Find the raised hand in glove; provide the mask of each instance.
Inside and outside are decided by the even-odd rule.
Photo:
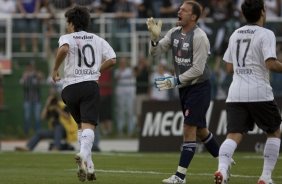
[[[150,33],[150,37],[153,42],[158,42],[160,36],[162,24],[162,22],[160,19],[157,24],[154,19],[151,17],[152,18],[148,18],[146,22],[147,26],[148,29]]]
[[[179,79],[176,77],[165,74],[164,77],[156,78],[155,81],[155,85],[160,91],[163,90],[171,89],[176,87],[181,84],[180,83]]]

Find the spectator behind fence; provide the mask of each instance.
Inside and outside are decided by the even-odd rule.
[[[1,14],[12,15],[16,10],[16,5],[14,1],[8,0],[0,0],[0,12]],[[2,36],[1,38],[0,36],[0,54],[1,54],[5,53],[6,47],[6,37]],[[0,33],[6,33],[6,21],[1,20],[0,23]]]
[[[4,105],[4,89],[3,84],[4,78],[2,72],[2,67],[0,63],[0,111],[3,109]]]
[[[129,19],[132,18],[136,17],[136,11],[133,3],[128,1],[129,0],[117,0],[117,2],[115,5],[115,9],[114,7],[115,12],[114,21],[114,25],[113,23],[114,29],[113,29],[116,39],[116,48],[118,48],[120,52],[125,52],[129,51],[129,46],[130,42],[129,41],[130,39],[129,34],[131,29]]]
[[[112,133],[112,123],[113,99],[112,97],[113,93],[112,82],[113,84],[112,77],[112,72],[114,72],[110,69],[105,71],[101,74],[101,75],[99,79],[100,93],[100,118],[99,118],[101,126],[101,131],[103,135],[108,135]]]
[[[150,91],[150,99],[153,100],[164,101],[168,101],[169,99],[169,91],[167,90],[160,91],[159,89],[155,87],[155,79],[164,76],[164,74],[170,74],[166,69],[166,65],[165,61],[162,61],[158,63],[158,65],[153,68],[155,68],[153,73],[151,75],[150,80],[151,84]]]
[[[143,101],[147,100],[149,96],[149,86],[150,82],[149,79],[150,73],[150,69],[148,65],[148,60],[144,56],[140,56],[139,59],[137,66],[135,67],[136,83],[136,114],[138,127],[140,124],[141,126],[140,121],[141,117],[142,105]]]
[[[119,58],[118,67],[114,73],[114,77],[116,81],[115,94],[115,98],[116,102],[115,111],[117,127],[117,132],[119,136],[124,136],[124,132],[125,128],[127,131],[127,135],[131,137],[134,133],[135,127],[135,117],[134,110],[135,100],[134,102],[136,92],[135,83],[135,77],[133,69],[129,66],[128,67],[128,62],[127,58],[123,57]]]
[[[74,4],[74,0],[50,0],[49,2],[53,13],[55,14],[64,13],[67,9],[71,8]]]
[[[34,120],[34,130],[37,131],[41,128],[40,114],[41,110],[41,86],[44,82],[44,76],[42,72],[36,69],[35,64],[31,63],[26,66],[21,78],[20,81],[19,81],[23,88],[23,99],[24,121],[24,131],[25,135],[29,135],[32,122],[33,118]]]
[[[116,2],[116,0],[100,0],[99,11],[101,13],[113,13],[115,10],[114,9]]]
[[[50,143],[49,150],[74,150],[74,147],[70,143],[76,141],[77,137],[77,125],[68,111],[65,105],[59,98],[57,94],[55,89],[51,88],[47,99],[44,107],[41,113],[42,120],[47,120],[49,129],[42,129],[36,132],[34,136],[27,142],[26,146],[22,147],[16,147],[15,150],[20,151],[33,151],[38,144],[42,139],[52,139],[53,142]]]
[[[84,6],[89,9],[90,12],[93,13],[95,12],[95,8],[96,6],[97,0],[74,0],[75,4],[76,5],[80,6]]]
[[[162,5],[160,8],[160,16],[164,18],[174,18],[177,14],[177,12],[180,6],[182,1],[180,0],[163,0]]]
[[[39,14],[40,5],[41,1],[37,0],[17,0],[17,4],[18,12],[20,13],[22,18],[17,19],[16,24],[16,31],[19,31],[21,35],[20,36],[20,51],[25,52],[27,51],[26,42],[26,37],[29,37],[31,32],[32,48],[32,52],[36,53],[37,51],[38,53],[38,38],[36,34],[34,34],[39,32],[39,28],[40,22],[37,17],[38,12]],[[30,16],[32,17],[27,17]]]

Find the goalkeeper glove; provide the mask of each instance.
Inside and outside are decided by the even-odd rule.
[[[165,74],[164,77],[156,78],[155,81],[155,85],[160,91],[163,90],[171,89],[177,87],[181,84],[178,78],[176,77]]]
[[[157,24],[154,19],[151,17],[152,18],[148,18],[146,23],[147,25],[148,31],[149,29],[151,41],[156,42],[154,43],[158,42],[160,36],[162,24],[162,22],[160,19]]]

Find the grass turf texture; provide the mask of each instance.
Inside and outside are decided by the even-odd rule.
[[[169,176],[175,172],[179,157],[179,153],[170,153],[166,154],[162,153],[94,153],[94,159],[96,170],[97,180],[93,183],[100,184],[148,184],[161,183],[161,180]],[[80,183],[76,176],[76,166],[74,160],[74,153],[30,153],[8,152],[0,152],[0,184],[73,184]],[[234,157],[237,164],[232,167],[232,176],[229,184],[247,184],[256,183],[260,174],[263,161],[261,154],[249,153],[236,153]],[[217,167],[217,160],[212,158],[208,153],[197,153],[194,158],[188,171],[187,184],[192,184],[196,183],[205,184],[209,184],[213,183],[213,174]],[[273,173],[273,178],[276,184],[282,184],[282,158],[280,157]],[[91,183],[87,181],[83,183]]]

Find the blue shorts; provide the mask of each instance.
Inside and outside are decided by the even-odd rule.
[[[204,82],[192,85],[182,88],[179,89],[179,93],[181,104],[182,110],[184,117],[184,123],[188,125],[196,126],[199,128],[206,128],[207,126],[206,118],[206,114],[210,104],[211,96],[211,85],[209,80],[204,81]]]

